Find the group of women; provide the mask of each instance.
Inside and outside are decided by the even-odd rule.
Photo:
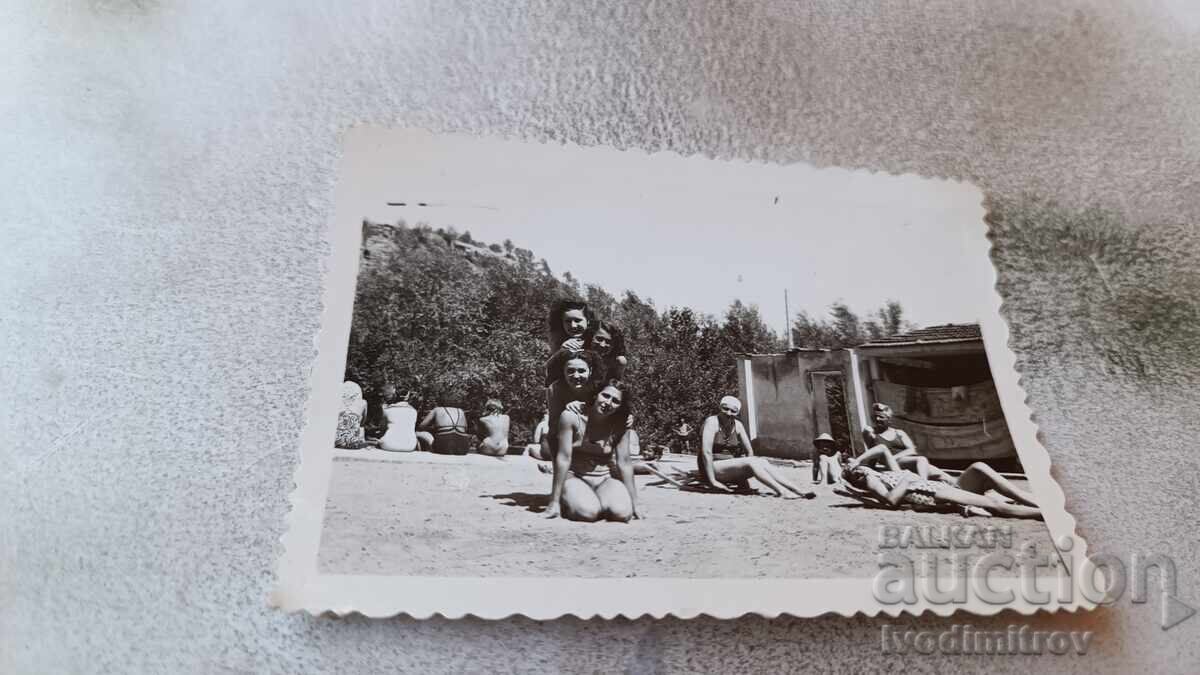
[[[398,397],[394,386],[386,385],[381,388],[375,411],[364,398],[361,386],[349,379],[342,384],[335,448],[360,449],[372,446],[391,452],[409,452],[420,450],[443,454],[464,455],[471,451],[484,455],[502,457],[508,453],[510,420],[501,401],[493,399],[487,401],[477,419],[476,434],[468,433],[467,412],[453,405],[436,405],[417,423],[417,412],[408,401],[409,395]]]
[[[556,304],[547,315],[552,354],[545,365],[547,415],[539,444],[528,450],[553,477],[546,517],[584,521],[627,521],[640,517],[634,475],[649,472],[683,489],[717,492],[758,494],[749,481],[756,480],[780,498],[814,498],[816,493],[792,483],[765,458],[755,456],[749,437],[739,418],[742,403],[732,395],[720,398],[717,411],[702,424],[695,470],[676,471],[651,461],[637,461],[639,443],[633,416],[633,391],[623,378],[628,364],[624,336],[618,327],[593,316],[585,302],[567,300]],[[838,482],[840,493],[875,507],[949,510],[1019,518],[1040,518],[1035,500],[985,464],[975,463],[955,479],[920,456],[908,435],[891,425],[892,412],[885,404],[872,407],[872,425],[862,433],[867,451],[850,460],[833,450],[833,439],[824,434],[815,441],[814,482]],[[377,443],[380,449],[398,451],[427,450],[449,454],[464,454],[473,447],[480,454],[502,456],[508,453],[509,420],[500,401],[489,400],[478,420],[479,441],[467,433],[466,415],[461,408],[439,404],[416,425],[417,412],[391,387],[383,387],[382,415],[387,424]],[[346,448],[366,447],[368,407],[357,384],[347,381],[343,386],[336,446]],[[1001,498],[987,494],[994,490]]]
[[[606,520],[625,521],[640,517],[633,475],[641,471],[653,473],[682,486],[725,492],[750,491],[749,480],[756,479],[780,497],[811,498],[816,495],[795,485],[776,472],[765,459],[756,457],[745,429],[737,418],[742,404],[731,395],[721,399],[719,412],[704,421],[696,470],[672,478],[650,463],[635,465],[631,449],[639,445],[631,414],[633,393],[622,377],[628,364],[622,332],[613,324],[595,319],[584,302],[564,301],[553,307],[548,317],[552,354],[546,365],[547,401],[550,428],[538,457],[551,461],[553,478],[547,516],[586,521]]]
[[[552,355],[546,365],[547,403],[550,429],[539,455],[552,463],[553,482],[546,517],[586,521],[639,519],[634,473],[649,472],[681,487],[721,492],[755,492],[748,483],[755,479],[781,498],[812,498],[816,494],[789,481],[766,460],[755,456],[748,434],[738,418],[742,403],[732,395],[721,398],[717,413],[706,418],[702,427],[696,469],[671,476],[652,462],[636,463],[630,449],[639,445],[632,414],[633,393],[621,377],[628,364],[622,332],[610,323],[595,320],[584,302],[564,301],[552,308],[548,318]],[[829,474],[842,485],[841,493],[873,506],[885,508],[913,507],[1020,518],[1041,518],[1033,496],[1022,491],[986,464],[976,462],[955,479],[918,454],[909,436],[891,425],[892,411],[883,403],[872,407],[872,425],[862,432],[867,450],[858,458],[848,459],[827,450],[833,440],[827,436],[817,438],[821,457],[819,480],[823,482]]]

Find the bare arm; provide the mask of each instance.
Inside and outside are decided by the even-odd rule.
[[[905,446],[895,454],[895,456],[902,457],[918,453],[914,441],[902,430],[896,428],[897,438]]]
[[[633,518],[642,519],[637,507],[637,498],[633,464],[631,457],[630,448],[632,438],[636,432],[628,429],[622,436],[615,449],[618,471],[624,485],[630,496]]]
[[[417,428],[423,430],[434,426],[436,408],[431,410],[422,420],[418,425]]]
[[[893,507],[899,505],[909,488],[909,480],[907,476],[904,476],[899,479],[895,488],[888,492],[885,498]]]
[[[873,429],[869,427],[864,427],[861,434],[866,447],[869,449],[878,444],[879,440]]]
[[[553,479],[549,505],[544,516],[548,518],[555,518],[561,516],[561,500],[566,478],[570,467],[573,450],[574,436],[579,417],[570,411],[563,411],[560,416],[558,428],[557,445],[553,459]]]

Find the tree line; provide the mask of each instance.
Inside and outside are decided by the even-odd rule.
[[[613,322],[625,333],[629,362],[626,373],[635,394],[634,411],[638,431],[647,442],[666,443],[681,419],[695,425],[712,412],[718,397],[738,393],[736,354],[783,352],[788,345],[763,319],[757,307],[735,300],[720,317],[683,307],[657,308],[652,300],[627,290],[619,297],[594,284],[582,284],[567,271],[558,277],[544,260],[510,242],[486,244],[451,228],[366,223],[347,359],[347,378],[362,384],[368,396],[376,395],[386,383],[412,395],[409,401],[421,411],[436,405],[457,405],[476,415],[488,398],[500,398],[513,421],[513,441],[526,439],[544,411],[543,365],[550,353],[545,322],[548,308],[563,296],[586,300],[596,316]],[[846,347],[909,328],[899,303],[892,301],[862,319],[843,304],[835,302],[827,319],[801,313],[792,326],[797,347]]]

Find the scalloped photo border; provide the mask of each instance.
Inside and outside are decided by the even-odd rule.
[[[933,604],[920,597],[915,604],[882,604],[873,595],[872,578],[745,578],[432,577],[320,574],[317,559],[334,455],[330,452],[332,419],[337,419],[359,265],[362,226],[369,201],[381,203],[393,196],[379,194],[368,178],[380,170],[372,163],[386,153],[387,157],[472,152],[515,154],[531,145],[561,153],[561,169],[619,155],[638,155],[641,162],[670,156],[689,176],[705,175],[712,181],[742,167],[787,172],[798,166],[818,172],[873,174],[836,168],[748,163],[674,154],[440,134],[419,129],[356,128],[346,132],[335,191],[335,213],[330,224],[331,256],[323,295],[322,327],[316,341],[318,355],[312,371],[302,443],[276,584],[268,602],[284,610],[379,618],[397,616],[501,619],[518,615],[541,621],[570,615],[581,618],[693,617],[703,615],[730,620],[744,615],[814,617],[832,613],[847,617],[930,613],[946,616],[958,611],[989,616],[1008,609],[1028,616],[1036,612],[1095,608],[1080,589],[1078,572],[1071,577],[1072,601],[1031,605],[1017,592],[1015,601],[1004,606],[973,599],[961,604]],[[961,228],[962,248],[971,260],[978,260],[978,275],[962,282],[976,284],[980,294],[979,324],[995,384],[1029,487],[1038,499],[1051,540],[1070,570],[1081,570],[1086,559],[1087,543],[1075,531],[1075,521],[1065,508],[1065,495],[1050,473],[1051,459],[1040,441],[1009,344],[1009,328],[1002,316],[982,193],[967,183],[911,175],[894,177],[939,184],[947,190],[970,190],[979,208]],[[1017,591],[1017,577],[994,578],[993,589]],[[530,196],[549,186],[531,186]]]

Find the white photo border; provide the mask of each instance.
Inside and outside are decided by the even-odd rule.
[[[870,616],[932,613],[945,617],[957,611],[989,616],[1008,609],[1028,616],[1036,612],[1095,608],[1080,589],[1079,574],[1073,574],[1071,600],[1031,605],[1016,591],[1016,601],[1005,605],[987,604],[974,597],[961,604],[933,604],[921,597],[916,604],[882,604],[874,597],[871,578],[774,579],[505,577],[435,577],[321,574],[318,567],[318,554],[334,456],[330,449],[340,399],[338,388],[344,373],[358,272],[364,209],[352,198],[356,157],[377,152],[382,145],[396,152],[415,139],[425,144],[439,136],[484,143],[485,139],[420,130],[359,127],[346,132],[337,177],[335,208],[329,231],[331,253],[323,296],[322,319],[301,441],[301,455],[274,589],[268,602],[283,610],[344,616],[355,613],[378,619],[393,616],[502,619],[516,615],[543,621],[571,615],[579,618],[696,617],[731,619],[746,615],[812,617],[833,613],[847,617],[860,613]],[[964,249],[972,258],[987,262],[989,291],[979,317],[986,353],[1008,426],[1031,489],[1038,499],[1049,535],[1072,571],[1084,568],[1087,544],[1075,531],[1075,520],[1065,509],[1065,495],[1050,473],[1051,459],[1039,439],[1009,344],[1010,330],[1004,319],[987,232],[985,204],[981,194],[978,217],[962,231]],[[1017,590],[1018,577],[993,578],[993,588]],[[613,150],[560,145],[565,154]],[[675,154],[622,150],[648,158]],[[525,145],[529,141],[492,139],[486,142]],[[698,162],[719,162],[705,157],[687,157]]]

